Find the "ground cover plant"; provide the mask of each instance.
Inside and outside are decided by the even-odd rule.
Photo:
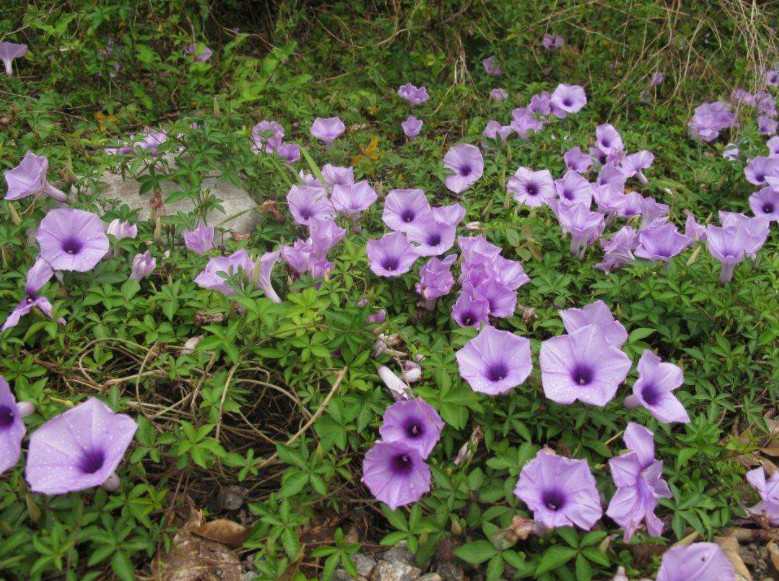
[[[771,545],[776,540],[779,355],[777,64],[774,7],[727,0],[696,6],[671,2],[408,2],[151,2],[11,2],[0,8],[0,55],[5,71],[0,89],[0,150],[5,180],[0,207],[0,577],[12,579],[242,579],[327,579],[357,574],[354,557],[404,542],[423,571],[449,565],[467,579],[734,579],[745,574],[737,540]],[[251,227],[236,229],[220,182],[247,190]],[[106,192],[108,175],[136,184],[142,207]]]

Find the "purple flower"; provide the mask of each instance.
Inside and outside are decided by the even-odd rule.
[[[692,213],[689,213],[685,222],[685,235],[695,241],[706,241],[706,226],[699,224]]]
[[[337,185],[342,185],[342,186],[354,184],[355,180],[354,172],[354,168],[352,167],[335,166],[330,164],[326,164],[322,169],[322,175],[325,181],[325,185],[330,189]]]
[[[418,105],[425,102],[430,98],[427,89],[423,86],[417,87],[410,83],[407,83],[399,87],[398,94],[401,98],[413,105]]]
[[[128,155],[134,153],[139,149],[144,152],[148,152],[153,157],[159,156],[158,147],[167,141],[167,135],[163,132],[153,132],[146,134],[142,134],[138,136],[130,135],[131,145],[117,148],[107,148],[106,151],[109,155]]]
[[[319,259],[324,258],[329,251],[343,239],[346,233],[345,229],[341,228],[334,220],[330,219],[321,220],[317,219],[312,219],[309,225],[310,240],[313,248],[313,256]]]
[[[305,186],[311,186],[324,187],[325,184],[320,183],[318,179],[311,174],[307,174],[301,169],[298,174],[299,179],[301,184]]]
[[[769,150],[769,156],[774,157],[779,155],[779,137],[773,137],[766,141],[766,145]]]
[[[54,495],[83,490],[102,485],[115,472],[134,436],[137,426],[136,422],[127,415],[114,413],[108,406],[93,397],[85,402],[53,418],[38,428],[30,437],[26,471],[26,478],[33,492]]]
[[[765,135],[772,135],[776,134],[779,123],[774,117],[766,115],[760,115],[757,119],[758,130]]]
[[[661,85],[664,81],[665,77],[662,72],[656,72],[651,75],[649,84],[654,87]]]
[[[96,214],[76,209],[64,208],[50,210],[40,223],[37,235],[41,256],[55,270],[85,272],[91,270],[109,251],[109,240],[104,230],[104,226]]]
[[[430,215],[432,210],[422,189],[397,189],[390,191],[386,198],[382,218],[384,222],[389,228],[401,232],[406,232],[415,223],[423,220]]]
[[[195,56],[194,60],[197,62],[205,62],[209,60],[213,54],[211,49],[204,45],[200,44],[190,44],[185,48],[184,53],[188,55],[193,55]]]
[[[443,260],[436,257],[431,258],[420,268],[419,275],[420,280],[415,286],[417,292],[427,301],[433,301],[437,298],[447,295],[451,290],[454,283],[454,279],[451,273],[451,266],[457,258],[456,254],[446,256]]]
[[[313,219],[318,219],[323,220],[330,219],[335,217],[335,211],[323,188],[314,186],[305,186],[293,185],[290,189],[286,198],[291,212],[296,223],[305,225],[309,225]]]
[[[287,263],[290,268],[299,274],[307,273],[311,268],[314,251],[313,244],[310,240],[298,240],[291,246],[283,246],[280,248],[281,254],[281,258]]]
[[[604,124],[596,127],[596,147],[602,152],[608,156],[622,153],[624,150],[624,144],[620,135],[614,127],[610,124]]]
[[[376,275],[386,277],[394,277],[399,276],[409,271],[419,255],[413,245],[412,246],[400,231],[384,235],[380,240],[369,240],[366,245],[366,253],[369,259],[371,269]]]
[[[551,100],[551,95],[546,90],[531,97],[527,110],[533,113],[542,116],[550,115],[552,111]]]
[[[133,280],[139,281],[151,275],[156,267],[156,259],[152,257],[151,253],[147,250],[145,253],[136,255],[133,260],[132,271],[129,278]]]
[[[458,236],[458,244],[463,252],[463,256],[466,262],[471,262],[487,258],[491,259],[497,257],[501,252],[501,248],[490,243],[482,235],[469,237]]]
[[[12,169],[4,172],[5,177],[8,187],[4,200],[18,200],[33,195],[44,193],[61,202],[67,202],[66,194],[47,183],[46,176],[49,162],[45,156],[38,156],[28,151],[23,158],[19,165]]]
[[[596,483],[586,460],[579,460],[561,457],[548,450],[541,450],[534,459],[523,466],[514,494],[527,505],[533,513],[534,520],[549,528],[575,526],[585,530],[590,530],[602,516],[602,509]]]
[[[482,60],[482,64],[485,70],[488,74],[496,76],[500,76],[502,72],[500,66],[496,64],[496,57],[493,55]]]
[[[762,466],[747,472],[746,477],[749,484],[755,488],[761,500],[758,504],[748,509],[748,513],[760,517],[764,515],[767,516],[769,523],[773,526],[779,525],[779,473],[774,473],[767,480],[764,468]],[[0,440],[2,437],[2,429],[0,426]],[[4,470],[0,464],[0,473]]]
[[[564,43],[564,38],[560,35],[545,34],[542,39],[542,45],[546,50],[551,51],[561,48]]]
[[[741,154],[739,147],[733,143],[728,143],[723,151],[722,156],[725,159],[729,161],[735,161],[739,159]]]
[[[449,250],[454,244],[456,233],[456,226],[451,224],[437,220],[431,214],[421,219],[414,221],[407,230],[406,233],[409,241],[417,244],[416,251],[420,256],[438,256]]]
[[[761,216],[767,218],[771,221],[779,221],[779,188],[771,186],[762,189],[749,197],[749,204],[751,209],[756,216]]]
[[[582,87],[575,85],[560,84],[554,91],[551,96],[550,101],[553,116],[564,120],[568,115],[577,113],[586,105],[587,101],[585,92]]]
[[[298,145],[290,143],[282,143],[276,150],[277,155],[283,159],[288,163],[294,163],[300,160],[301,157],[300,148]]]
[[[208,226],[204,224],[199,224],[195,230],[189,231],[184,231],[183,235],[186,247],[200,255],[206,254],[213,248],[214,230],[214,226]]]
[[[770,220],[764,216],[750,217],[742,213],[734,213],[719,211],[719,218],[723,228],[736,227],[744,232],[738,236],[743,236],[746,257],[754,258],[767,239],[770,229]]]
[[[554,184],[557,194],[561,200],[565,200],[569,202],[580,204],[589,209],[592,199],[592,189],[588,180],[584,178],[578,173],[569,169],[561,179],[555,180]]]
[[[602,168],[597,179],[596,184],[602,188],[610,189],[613,192],[624,193],[625,184],[627,177],[625,173],[622,169],[611,163],[606,163]]]
[[[652,166],[654,160],[654,156],[650,151],[643,150],[626,156],[621,160],[620,167],[623,174],[628,178],[637,176],[641,183],[648,183],[648,180],[642,171]]]
[[[240,249],[231,255],[226,257],[214,257],[209,260],[204,270],[195,277],[194,282],[201,287],[221,292],[224,296],[231,296],[235,294],[235,289],[228,283],[227,276],[234,276],[240,274],[248,278],[252,277],[254,265],[245,249]]]
[[[334,142],[334,140],[344,133],[345,129],[344,123],[338,117],[326,118],[317,117],[313,123],[310,131],[311,135],[329,146]]]
[[[21,443],[26,432],[25,425],[22,420],[16,401],[5,378],[0,375],[0,474],[15,466],[21,455]]]
[[[349,185],[334,185],[332,190],[331,201],[334,208],[338,211],[345,213],[353,218],[357,218],[361,213],[369,208],[378,198],[377,194],[367,181],[363,180]]]
[[[456,203],[445,206],[440,206],[432,208],[433,217],[437,220],[451,225],[456,226],[460,223],[465,216],[466,212],[465,208],[460,203]]]
[[[642,198],[642,207],[641,211],[642,219],[642,228],[652,227],[652,224],[668,215],[670,211],[670,207],[665,204],[659,203],[652,197]]]
[[[755,248],[756,238],[745,225],[734,225],[720,227],[709,225],[706,230],[706,239],[709,252],[722,263],[719,280],[721,284],[725,284],[731,280],[736,265],[747,257],[748,251]]]
[[[620,322],[615,320],[608,306],[601,299],[581,308],[572,308],[559,311],[567,333],[572,333],[579,329],[588,325],[594,325],[600,329],[608,342],[613,346],[619,348],[624,344],[628,337],[626,329]]]
[[[374,497],[388,505],[392,510],[416,502],[426,493],[430,490],[431,473],[417,449],[404,442],[383,442],[379,441],[366,453],[363,464],[363,476],[362,480]]]
[[[258,284],[265,294],[268,299],[277,304],[282,302],[272,285],[271,277],[273,269],[280,257],[281,250],[265,252],[260,258],[259,263],[259,273]]]
[[[479,149],[475,146],[468,144],[460,144],[451,148],[444,157],[444,167],[455,172],[446,176],[445,181],[446,187],[451,191],[458,194],[466,190],[482,177],[484,167],[484,163],[482,155]]]
[[[510,124],[511,128],[517,133],[520,139],[528,139],[530,133],[542,131],[544,124],[543,120],[538,118],[535,113],[526,108],[517,108],[512,111],[512,116],[513,120]]]
[[[106,230],[106,234],[114,236],[117,242],[123,240],[121,239],[129,238],[133,239],[137,237],[138,231],[137,225],[128,221],[122,221],[118,219],[114,219],[108,226]]]
[[[583,204],[576,202],[569,202],[561,199],[556,205],[556,213],[560,225],[563,230],[571,235],[570,251],[582,258],[587,247],[595,242],[605,229],[605,219],[603,214],[591,211]]]
[[[455,303],[452,310],[452,318],[462,327],[478,327],[483,323],[487,323],[489,319],[489,312],[490,306],[487,300],[481,297],[475,295],[470,292],[462,292]]]
[[[633,251],[637,237],[637,232],[629,226],[624,226],[609,239],[601,239],[601,245],[605,253],[603,260],[595,266],[607,273],[614,269],[617,269],[634,260]]]
[[[542,384],[546,397],[559,404],[570,404],[577,400],[601,407],[613,399],[620,383],[625,380],[631,366],[631,361],[620,349],[612,345],[601,329],[593,325],[587,325],[569,334],[550,338],[542,343],[539,361],[542,373]]]
[[[638,364],[639,379],[633,384],[633,394],[624,400],[627,408],[632,409],[640,406],[645,408],[659,421],[665,423],[689,423],[689,417],[684,407],[672,392],[683,384],[683,374],[681,368],[671,363],[665,362],[648,350],[644,350]]]
[[[26,278],[25,292],[26,296],[9,315],[0,329],[0,333],[10,328],[17,326],[22,317],[30,313],[34,308],[38,309],[48,317],[53,318],[52,312],[53,308],[51,304],[47,298],[38,294],[41,288],[50,280],[53,275],[53,271],[50,265],[46,261],[39,257],[27,273]],[[59,319],[58,323],[65,324],[65,319]]]
[[[730,109],[727,104],[721,101],[703,104],[695,108],[694,114],[689,123],[690,134],[694,137],[697,137],[706,142],[712,141],[717,138],[721,131],[735,125],[736,121],[735,116]]]
[[[5,67],[6,76],[12,76],[12,63],[14,59],[24,57],[28,50],[27,44],[18,44],[10,42],[2,42],[0,45],[0,58],[3,62]]]
[[[745,166],[744,171],[747,181],[755,185],[763,186],[767,184],[766,177],[779,177],[779,157],[769,157],[757,156]]]
[[[517,296],[515,291],[495,277],[490,277],[480,283],[476,286],[470,286],[464,285],[464,289],[471,293],[476,297],[480,297],[487,301],[489,308],[489,315],[501,318],[509,317],[513,315],[516,307]]]
[[[520,167],[510,179],[507,185],[508,191],[513,194],[514,200],[531,207],[537,207],[543,205],[555,197],[556,190],[554,180],[551,174],[548,170],[533,171],[532,169],[524,167]]]
[[[587,172],[593,161],[591,156],[582,152],[581,148],[577,146],[567,151],[564,155],[564,161],[568,169],[581,174]]]
[[[285,134],[284,128],[276,121],[263,120],[252,127],[251,138],[253,144],[252,148],[255,153],[263,152],[270,153],[276,152],[283,141]]]
[[[672,258],[682,252],[692,241],[690,238],[680,233],[675,225],[669,222],[665,222],[650,228],[644,229],[639,232],[638,239],[638,246],[634,254],[639,257],[654,261],[670,262]]]
[[[663,554],[660,568],[657,575],[656,581],[736,581],[735,573],[729,559],[717,544],[704,542],[691,543],[689,546],[679,545],[672,547]]]
[[[525,382],[532,370],[530,341],[526,338],[515,335],[508,331],[500,331],[489,325],[485,325],[477,336],[468,341],[456,354],[460,376],[467,382],[474,391],[494,396],[507,394],[511,390]]]
[[[497,141],[498,140],[505,142],[514,130],[513,125],[508,125],[504,126],[494,120],[489,120],[486,126],[482,133],[483,137]]]
[[[653,433],[641,425],[630,422],[625,430],[624,439],[629,452],[609,460],[609,465],[613,479],[617,489],[608,506],[606,514],[624,529],[624,542],[628,542],[644,520],[650,536],[660,536],[664,524],[654,513],[658,503],[658,498],[672,498],[671,492],[667,484],[662,478],[663,463],[655,459]]]
[[[412,139],[418,136],[424,124],[424,122],[411,114],[406,120],[401,123],[402,128],[404,133],[407,137]]]
[[[499,88],[493,88],[490,93],[490,98],[497,102],[505,101],[508,97],[508,93],[505,89]]]
[[[423,459],[427,458],[434,448],[440,437],[444,424],[436,410],[421,399],[413,399],[405,401],[398,401],[387,408],[384,414],[383,423],[379,431],[383,441],[388,443],[399,442],[417,450]]]

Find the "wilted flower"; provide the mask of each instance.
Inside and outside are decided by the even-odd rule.
[[[127,415],[114,413],[108,406],[93,397],[43,424],[30,437],[26,471],[26,478],[33,492],[54,495],[83,490],[102,485],[116,470],[134,436],[137,426],[136,422]]]
[[[406,235],[409,241],[416,244],[415,248],[419,256],[437,256],[442,254],[451,248],[454,244],[456,233],[456,229],[454,225],[437,220],[436,220],[432,214],[413,222],[406,231]]]
[[[212,290],[220,291],[224,296],[231,296],[235,294],[235,289],[228,283],[227,276],[233,276],[241,273],[244,277],[251,278],[254,265],[245,249],[241,249],[226,257],[214,257],[209,260],[204,270],[195,277],[194,282],[200,286]]]
[[[109,240],[104,230],[104,226],[96,214],[76,209],[64,208],[50,210],[40,223],[37,236],[42,258],[55,270],[85,272],[91,270],[109,251]]]
[[[585,92],[582,87],[575,85],[560,84],[553,92],[550,99],[552,114],[561,119],[565,118],[570,114],[578,113],[586,104],[587,100]]]
[[[683,384],[683,373],[680,367],[668,362],[664,362],[649,350],[644,350],[637,366],[639,377],[633,386],[633,394],[625,399],[625,406],[631,409],[641,406],[645,408],[659,421],[665,423],[689,423],[689,417],[684,407],[672,392]]]
[[[399,96],[413,105],[418,105],[425,102],[430,98],[427,89],[423,86],[417,87],[410,83],[407,83],[399,87],[398,92]]]
[[[118,242],[125,238],[129,238],[133,239],[136,238],[138,231],[137,225],[128,221],[122,221],[118,219],[114,219],[108,226],[106,232],[108,235],[112,235]]]
[[[608,156],[618,154],[624,151],[624,143],[618,131],[610,124],[604,124],[596,127],[596,147],[602,152]]]
[[[328,146],[332,144],[336,138],[343,134],[346,128],[343,122],[338,117],[326,118],[317,117],[313,123],[310,131],[312,136],[323,142]]]
[[[199,224],[195,230],[189,231],[184,231],[183,235],[186,247],[200,255],[206,254],[213,248],[214,230],[214,226],[208,226],[204,224]]]
[[[749,197],[749,204],[751,209],[756,216],[761,216],[767,218],[771,221],[779,221],[779,188],[771,186],[762,189]]]
[[[654,513],[658,503],[658,498],[672,498],[671,492],[667,484],[662,478],[663,463],[655,459],[653,433],[641,425],[630,422],[625,430],[624,439],[629,452],[609,460],[609,465],[613,479],[617,489],[608,506],[606,514],[624,529],[624,541],[628,543],[643,520],[650,535],[658,536],[662,533],[663,523]]]
[[[635,251],[635,255],[639,257],[654,261],[670,262],[670,259],[682,252],[692,241],[690,238],[680,233],[675,225],[669,222],[665,222],[651,228],[643,229],[639,232],[638,239],[638,246]]]
[[[624,226],[608,239],[601,239],[601,246],[605,253],[602,261],[595,266],[607,273],[614,269],[619,268],[635,259],[632,252],[635,245],[637,237],[637,232],[629,226]]]
[[[129,278],[133,280],[139,281],[149,276],[156,267],[156,260],[148,250],[145,253],[136,255],[133,260],[132,271]]]
[[[39,257],[33,265],[27,272],[25,290],[26,296],[9,315],[0,330],[0,334],[9,328],[15,327],[23,317],[30,313],[34,308],[38,309],[48,317],[53,318],[52,312],[53,308],[51,304],[47,298],[38,294],[41,288],[50,280],[53,275],[53,271],[50,265],[46,261]],[[64,325],[64,318],[57,321]]]
[[[374,497],[388,505],[392,510],[416,502],[426,493],[430,490],[430,482],[431,474],[421,455],[417,449],[403,442],[380,442],[375,443],[373,447],[366,453],[363,464],[363,476],[362,480]]]
[[[755,488],[762,501],[747,510],[749,513],[756,516],[767,516],[770,523],[773,527],[779,525],[779,473],[774,473],[767,480],[764,468],[762,466],[747,472],[746,478],[750,485]],[[2,428],[0,424],[0,438],[2,438]],[[2,471],[2,466],[0,466],[0,474]]]
[[[588,325],[594,325],[600,329],[609,343],[615,347],[620,348],[628,338],[627,330],[619,321],[615,320],[608,306],[602,300],[598,300],[581,308],[571,308],[559,311],[567,333],[572,333],[579,329]]]
[[[533,171],[531,168],[519,167],[508,183],[507,186],[508,191],[513,194],[515,200],[528,206],[535,207],[543,205],[555,197],[555,184],[551,173],[547,170]]]
[[[18,166],[4,172],[5,177],[8,187],[4,200],[18,200],[33,195],[44,193],[61,202],[67,201],[66,194],[50,185],[47,180],[48,159],[44,156],[38,156],[28,151]]]
[[[325,164],[321,173],[325,181],[325,185],[330,189],[337,185],[342,185],[342,186],[354,184],[355,180],[354,172],[354,168],[352,167],[335,166],[330,164]]]
[[[496,64],[496,57],[493,55],[482,60],[482,64],[484,68],[487,73],[496,76],[500,76],[502,72],[500,66]]]
[[[508,93],[505,89],[499,88],[493,88],[490,93],[490,98],[493,100],[498,102],[503,101],[508,98]]]
[[[581,148],[577,146],[567,151],[564,155],[564,161],[568,169],[581,174],[586,172],[592,164],[592,157],[586,153],[582,152]]]
[[[564,38],[560,35],[545,34],[542,39],[542,45],[546,50],[551,51],[561,48],[564,43]]]
[[[199,44],[190,44],[185,48],[184,53],[188,55],[194,55],[194,60],[197,62],[205,62],[209,60],[213,54],[211,49],[205,45]]]
[[[15,466],[21,455],[21,443],[26,431],[25,425],[22,420],[15,398],[5,378],[0,375],[0,474]]]
[[[530,342],[527,338],[517,336],[508,331],[500,331],[489,325],[485,325],[480,332],[456,353],[460,375],[474,391],[491,395],[504,395],[525,381],[532,371],[532,364]]]
[[[414,361],[407,360],[403,360],[399,363],[402,369],[401,378],[408,383],[412,383],[421,379],[422,375],[422,368],[420,364]]]
[[[427,458],[434,448],[440,437],[444,424],[436,410],[421,399],[412,399],[404,401],[398,401],[387,408],[384,413],[383,422],[379,432],[384,442],[400,442],[416,449],[423,459]]]
[[[9,42],[2,42],[0,45],[0,59],[4,63],[6,75],[8,76],[12,76],[12,63],[14,59],[24,57],[28,50],[27,44],[20,44]]]
[[[314,186],[308,186],[292,185],[286,197],[291,212],[296,223],[305,225],[309,225],[313,219],[323,220],[335,218],[335,211],[323,188]]]
[[[560,225],[563,230],[571,235],[570,251],[581,258],[588,246],[594,243],[603,232],[605,227],[605,219],[603,214],[590,211],[587,206],[577,202],[570,202],[561,199],[556,205],[556,213]]]
[[[736,124],[736,118],[726,103],[720,101],[703,104],[695,108],[694,114],[689,123],[690,133],[692,136],[697,137],[706,142],[712,141],[718,137],[719,132]]]
[[[417,292],[427,301],[431,303],[436,299],[449,293],[454,283],[454,279],[450,269],[453,262],[457,259],[457,255],[453,254],[446,257],[442,260],[436,257],[431,258],[420,268],[419,275],[419,281],[415,286]]]
[[[586,461],[561,457],[548,450],[541,450],[534,459],[523,466],[514,494],[532,510],[534,519],[549,528],[575,526],[588,531],[603,515],[595,480]]]
[[[414,138],[418,136],[424,124],[424,122],[411,114],[406,120],[401,123],[402,128],[405,135],[410,138]]]
[[[390,191],[386,198],[382,218],[384,222],[389,228],[401,232],[407,232],[412,225],[427,218],[431,213],[431,207],[425,196],[424,191],[420,189],[398,189]]]
[[[551,338],[542,343],[539,361],[542,373],[542,384],[546,397],[560,404],[570,404],[578,400],[592,405],[603,406],[614,398],[620,383],[624,381],[631,366],[631,361],[621,350],[611,344],[601,329],[593,325],[587,325],[576,330],[572,333]]]
[[[448,169],[453,171],[454,173],[447,175],[445,179],[445,185],[451,191],[458,194],[466,190],[477,181],[481,178],[484,168],[484,163],[482,155],[479,149],[475,146],[468,144],[460,144],[451,148],[444,157],[444,166]]]
[[[354,219],[370,207],[378,198],[377,194],[367,181],[363,180],[349,185],[334,185],[332,190],[331,201],[334,208],[338,211],[345,213]]]
[[[478,328],[482,323],[486,323],[489,319],[490,305],[487,300],[470,292],[462,292],[455,303],[452,310],[452,316],[460,327],[466,327],[472,326]]]
[[[657,575],[656,581],[736,581],[735,573],[729,559],[717,544],[704,542],[699,542],[688,545],[678,545],[669,549],[663,554],[660,568]]]
[[[251,132],[252,148],[255,153],[263,152],[270,153],[276,152],[283,141],[285,134],[284,128],[276,121],[264,120],[253,126]]]
[[[380,240],[369,240],[366,245],[366,253],[369,259],[371,270],[379,276],[388,277],[394,277],[399,276],[409,271],[419,255],[403,234],[398,231],[384,235]]]

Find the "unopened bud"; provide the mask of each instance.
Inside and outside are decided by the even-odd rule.
[[[33,414],[35,410],[35,405],[31,402],[25,401],[21,401],[16,404],[18,414],[20,418],[24,418],[29,416]]]
[[[377,371],[379,376],[390,391],[393,397],[397,401],[401,401],[413,399],[413,393],[407,384],[405,383],[386,366],[380,366]]]

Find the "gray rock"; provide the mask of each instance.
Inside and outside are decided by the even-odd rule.
[[[259,578],[258,574],[255,572],[246,572],[241,575],[241,581],[254,581]]]
[[[358,552],[351,556],[351,558],[356,568],[359,575],[363,577],[369,577],[373,571],[377,564],[375,560],[368,556]]]
[[[401,561],[391,562],[383,560],[378,563],[373,573],[372,581],[414,581],[419,579],[421,575],[421,570],[406,563]]]
[[[429,573],[420,577],[419,581],[443,581],[442,577],[437,573]]]
[[[410,552],[406,541],[401,541],[383,554],[382,560],[393,562],[405,562],[410,563],[414,559]]]
[[[466,578],[462,566],[461,566],[454,562],[442,562],[438,564],[437,570],[443,580],[444,581],[465,581]]]
[[[251,233],[257,223],[259,216],[255,210],[257,204],[245,189],[238,187],[216,175],[203,178],[202,191],[209,190],[212,195],[222,200],[223,213],[213,209],[208,216],[208,223],[233,231],[244,233]],[[132,178],[123,179],[120,173],[105,172],[99,180],[107,186],[97,194],[101,200],[117,200],[138,211],[140,219],[145,220],[150,218],[149,204],[154,195],[150,192],[140,196],[140,182]],[[165,214],[169,215],[181,212],[187,213],[194,210],[194,202],[189,199],[183,199],[164,205]],[[161,185],[163,200],[177,188],[176,184],[164,181]]]

